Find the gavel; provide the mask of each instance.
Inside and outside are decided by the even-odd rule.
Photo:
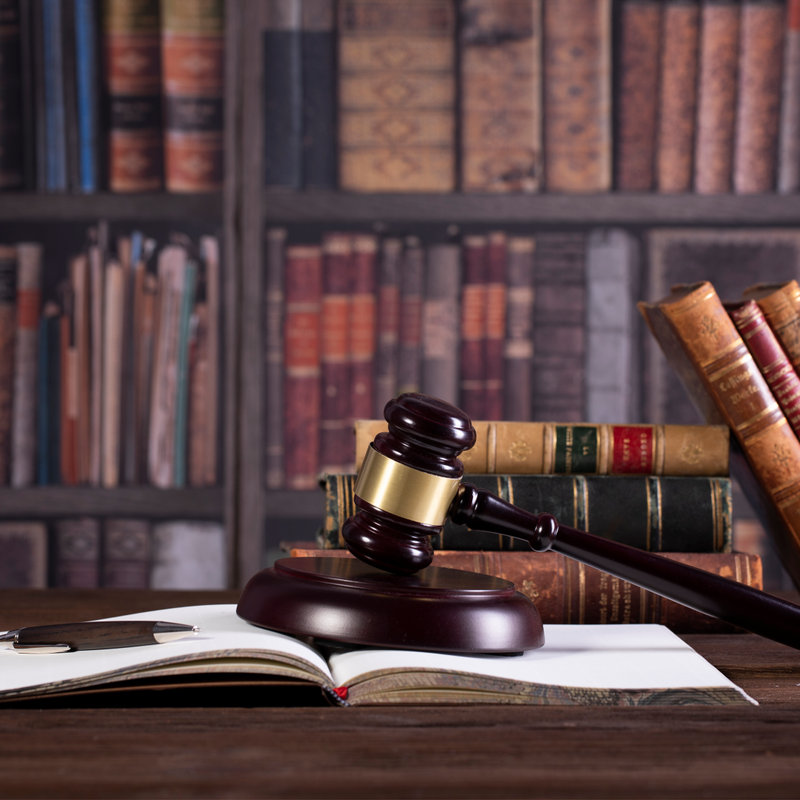
[[[342,535],[351,553],[365,563],[394,575],[411,576],[428,566],[434,557],[431,537],[439,532],[447,517],[457,524],[523,539],[533,550],[558,552],[693,609],[787,645],[800,649],[800,607],[754,588],[649,552],[561,524],[550,513],[531,513],[462,481],[463,467],[457,456],[475,443],[475,432],[468,416],[451,404],[422,394],[406,393],[388,402],[384,411],[389,432],[378,434],[370,446],[358,475],[354,492],[357,511],[343,526]]]

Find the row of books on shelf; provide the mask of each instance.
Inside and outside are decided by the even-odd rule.
[[[90,193],[108,189],[114,192],[170,191],[175,192],[207,192],[221,189],[223,164],[223,83],[224,15],[223,0],[20,0],[2,0],[0,36],[2,59],[0,118],[0,189]]]
[[[267,230],[265,269],[266,472],[268,486],[313,487],[320,470],[341,471],[355,459],[351,432],[353,419],[380,416],[386,400],[403,391],[422,391],[461,406],[473,419],[532,419],[629,419],[633,362],[633,281],[638,269],[638,241],[622,230],[517,234],[495,229],[446,241],[424,242],[418,237],[328,231],[312,244],[293,244],[282,227]]]
[[[602,0],[426,0],[409,4],[383,0],[279,0],[263,7],[265,185],[276,188],[339,188],[352,191],[606,192],[611,190],[716,193],[796,192],[800,187],[800,58],[800,1]]]
[[[137,518],[103,518],[81,516],[56,520],[49,525],[41,521],[0,521],[0,588],[94,588],[221,589],[227,587],[225,530],[221,523],[190,520],[151,521]]]
[[[3,343],[0,358],[0,483],[15,486],[84,484],[108,487],[149,483],[161,488],[214,485],[219,481],[219,246],[215,236],[202,236],[196,244],[180,234],[163,244],[137,231],[111,242],[106,223],[91,227],[86,248],[68,259],[54,283],[57,293],[51,297],[43,288],[44,246],[38,243],[22,243],[0,247],[0,322]]]

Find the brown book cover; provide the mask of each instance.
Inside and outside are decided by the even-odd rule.
[[[335,472],[348,470],[351,439],[351,383],[349,349],[350,301],[352,286],[352,242],[350,234],[330,232],[324,235],[322,245],[322,285],[320,351],[320,377],[319,464],[321,469]]]
[[[79,481],[79,473],[77,449],[78,403],[78,375],[74,325],[74,294],[70,281],[63,281],[59,286],[59,291],[61,310],[59,322],[59,342],[60,346],[59,369],[60,388],[59,421],[60,441],[59,445],[61,482],[66,485],[76,485]]]
[[[692,0],[667,0],[663,8],[659,103],[656,163],[656,188],[663,193],[676,193],[690,191],[692,183],[697,97],[698,48],[700,25],[699,4]]]
[[[460,382],[460,407],[472,418],[484,418],[486,368],[485,356],[488,262],[488,240],[486,235],[474,234],[462,237],[463,269],[460,317],[460,340],[459,344],[460,362],[459,378]]]
[[[174,192],[207,192],[221,189],[223,174],[223,138],[224,116],[223,83],[224,29],[224,0],[162,0],[161,38],[164,110],[164,157],[166,190]]]
[[[397,375],[397,393],[420,391],[421,385],[421,353],[422,315],[424,288],[424,277],[426,269],[426,254],[425,249],[419,238],[413,235],[405,237],[400,278],[400,300],[399,341]]]
[[[341,189],[355,191],[447,192],[455,189],[455,72],[455,8],[453,0],[412,0],[400,4],[390,0],[343,0],[338,9],[339,172]]]
[[[400,318],[400,285],[403,256],[402,240],[395,236],[383,237],[380,246],[380,253],[377,279],[377,315],[375,384],[373,416],[381,416],[385,402],[397,395]]]
[[[350,399],[348,422],[350,427],[354,418],[369,415],[374,405],[374,378],[376,343],[376,287],[377,237],[371,234],[363,233],[352,236],[352,267],[349,309],[348,358],[350,370]],[[353,448],[352,437],[348,436],[347,449],[347,463],[353,464]]]
[[[439,550],[434,555],[435,566],[491,575],[513,582],[519,591],[533,600],[544,624],[628,624],[649,623],[664,624],[677,633],[700,633],[733,632],[732,626],[725,623],[560,554],[552,552],[539,553],[516,551],[461,551]],[[734,580],[756,589],[763,590],[763,574],[760,556],[746,553],[676,553],[662,554],[667,558]],[[347,550],[321,550],[298,546],[290,549],[292,557],[352,557]]]
[[[532,412],[532,363],[534,352],[533,338],[535,239],[531,236],[511,236],[508,241],[506,316],[506,328],[503,355],[504,372],[503,417],[508,420],[529,420]]]
[[[743,298],[756,300],[770,326],[781,343],[795,370],[800,374],[800,283],[793,279],[789,281],[775,284],[761,283],[747,288],[743,293]]]
[[[19,243],[17,247],[18,270],[17,277],[17,322],[14,363],[13,413],[11,437],[11,484],[15,486],[27,486],[33,484],[35,475],[36,432],[36,383],[39,322],[41,307],[41,293],[43,248],[39,243]]]
[[[800,578],[800,443],[775,399],[764,377],[728,314],[712,284],[706,281],[695,284],[675,287],[670,295],[653,303],[640,303],[639,308],[657,342],[706,420],[728,424],[743,451],[753,475],[782,518],[784,526],[769,526],[775,546],[787,571],[797,584]]]
[[[0,588],[6,589],[23,588],[46,588],[48,584],[48,536],[46,526],[40,522],[16,521],[2,521],[0,525],[0,551],[3,555],[0,561]]]
[[[741,194],[771,192],[775,187],[781,94],[785,8],[782,0],[743,0],[742,8],[738,98],[737,103],[736,140],[734,159],[734,191]]]
[[[729,475],[730,435],[727,425],[671,425],[594,423],[523,422],[472,420],[477,436],[475,445],[459,456],[467,473],[543,474],[570,473],[595,474],[647,474],[714,477]],[[389,429],[384,419],[355,420],[356,450],[360,459],[377,434]]]
[[[584,193],[608,191],[611,187],[611,54],[612,48],[611,25],[611,2],[607,0],[548,0],[544,6],[544,24],[543,97],[545,184],[549,192]]]
[[[622,0],[618,7],[616,58],[615,155],[615,188],[620,191],[644,192],[653,190],[658,100],[659,66],[661,41],[661,0]]]
[[[284,343],[284,460],[286,488],[294,489],[315,488],[319,465],[321,337],[322,267],[322,247],[315,245],[290,245],[286,250]]]
[[[694,189],[701,194],[715,194],[731,192],[738,73],[740,8],[738,0],[704,0],[701,13],[701,29],[699,51],[698,103],[694,169]]]
[[[0,485],[8,484],[11,476],[11,443],[13,419],[13,393],[16,326],[17,254],[15,246],[0,246]]]
[[[460,6],[460,64],[461,168],[460,183],[462,191],[519,192],[537,192],[541,186],[542,170],[541,51],[542,47],[541,0],[465,0]]]
[[[86,253],[81,253],[69,260],[69,278],[71,285],[71,298],[74,357],[74,408],[75,422],[77,479],[79,483],[87,483],[91,481],[91,437],[92,433],[91,414],[91,324],[90,314],[91,301],[88,257]],[[105,310],[106,304],[104,299],[101,307]]]
[[[163,144],[161,79],[160,0],[103,0],[103,44],[108,112],[108,160],[109,189],[115,192],[139,192],[160,190],[163,185]]]
[[[647,299],[655,299],[665,296],[673,285],[693,282],[703,277],[712,281],[720,297],[731,299],[739,298],[745,288],[759,282],[782,283],[790,276],[800,275],[800,230],[769,228],[714,229],[710,228],[664,228],[647,233],[648,262]],[[655,341],[651,338],[645,344],[643,395],[644,419],[651,422],[696,423],[702,419],[680,382],[674,380],[674,375]]]
[[[198,301],[195,306],[192,316],[188,357],[189,376],[188,415],[188,485],[193,486],[213,485],[213,481],[208,481],[208,469],[207,450],[208,444],[215,436],[215,431],[210,425],[208,414],[209,393],[208,388],[208,374],[210,369],[209,350],[209,308],[206,301]]]
[[[200,247],[204,276],[204,296],[208,311],[207,346],[207,358],[208,366],[205,379],[204,417],[205,421],[203,426],[207,433],[203,447],[203,484],[208,485],[218,484],[220,427],[220,397],[221,375],[220,352],[221,343],[220,328],[222,321],[222,305],[220,275],[220,252],[219,239],[215,236],[207,235],[200,237]]]
[[[103,587],[120,589],[149,588],[152,556],[151,525],[147,520],[131,518],[110,518],[103,521],[102,528],[102,562],[101,567]]]
[[[784,37],[784,53],[777,172],[777,190],[782,193],[790,193],[800,191],[800,0],[787,0],[786,25]]]
[[[99,519],[92,517],[79,517],[55,520],[53,534],[53,583],[55,587],[66,588],[96,588],[100,586],[101,534]]]
[[[484,404],[483,415],[486,419],[503,419],[504,381],[504,363],[503,358],[506,328],[507,300],[508,238],[504,231],[492,231],[487,236],[486,306],[486,332],[484,346],[485,372]]]

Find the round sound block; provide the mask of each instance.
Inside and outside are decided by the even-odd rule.
[[[399,576],[376,569],[354,558],[328,557],[284,558],[253,576],[244,589],[237,607],[238,616],[253,624],[296,636],[364,646],[478,654],[519,652],[541,646],[544,640],[541,618],[532,602],[516,590],[513,583],[487,575],[433,566],[428,567],[413,575]]]

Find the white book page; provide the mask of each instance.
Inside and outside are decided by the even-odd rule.
[[[381,671],[425,670],[479,674],[514,681],[546,685],[619,690],[695,688],[733,688],[751,702],[755,702],[711,664],[666,627],[659,625],[545,625],[545,643],[543,647],[514,656],[468,656],[397,650],[367,650],[338,653],[330,657],[331,669],[337,686],[351,686],[370,673]]]
[[[248,656],[273,652],[280,654],[293,663],[299,663],[318,673],[320,680],[331,681],[330,671],[324,659],[310,647],[292,637],[251,625],[237,616],[235,604],[190,606],[135,613],[112,618],[175,622],[199,626],[198,634],[168,643],[109,649],[77,651],[55,654],[24,654],[0,647],[0,694],[35,687],[63,688],[99,683],[102,676],[110,677],[144,667],[196,660],[210,655],[241,656],[244,650]]]

